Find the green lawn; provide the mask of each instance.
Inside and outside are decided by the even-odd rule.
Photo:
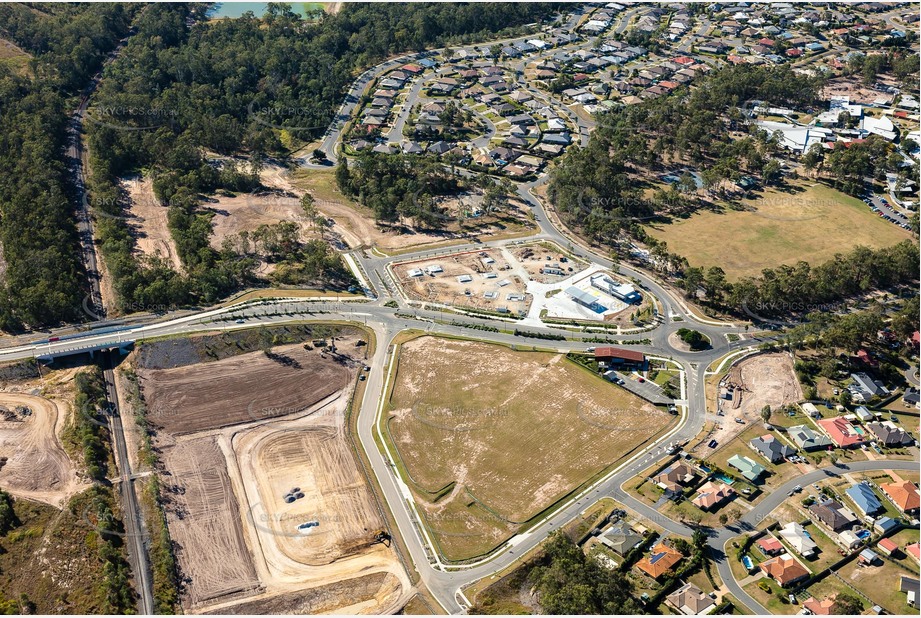
[[[795,186],[802,191],[787,193],[772,189],[765,191],[756,200],[742,200],[745,211],[726,209],[723,213],[701,212],[669,224],[647,226],[647,232],[658,240],[666,241],[670,250],[686,258],[694,266],[721,266],[730,280],[759,275],[762,269],[805,260],[812,264],[819,264],[858,245],[879,248],[892,245],[911,237],[910,233],[884,220],[870,211],[862,201],[820,184],[802,182]]]
[[[744,590],[769,611],[772,615],[792,615],[797,613],[800,609],[800,605],[793,605],[788,602],[784,602],[787,598],[788,592],[781,588],[776,582],[764,576],[761,580],[755,581],[743,587]],[[759,587],[759,581],[763,581],[768,583],[772,591],[769,595]]]

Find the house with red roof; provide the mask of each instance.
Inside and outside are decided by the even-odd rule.
[[[767,555],[773,556],[782,552],[784,548],[780,541],[776,538],[772,536],[764,536],[757,541],[758,547]]]
[[[802,50],[795,48],[788,48],[785,53],[787,57],[796,58],[802,56],[803,54]]]
[[[831,419],[822,419],[815,422],[823,429],[835,445],[842,448],[850,448],[864,443],[865,439],[863,435],[858,432],[852,423],[843,417],[839,416]]]
[[[794,558],[789,554],[786,553],[761,563],[759,567],[766,575],[772,578],[782,587],[786,587],[810,576],[810,572]]]
[[[905,551],[908,555],[913,557],[915,561],[921,563],[921,545],[917,542],[905,546]]]
[[[882,538],[877,544],[878,549],[884,554],[888,556],[891,556],[893,552],[897,551],[899,546],[889,538]]]
[[[836,601],[836,593],[835,594],[825,597],[822,601],[817,601],[813,596],[803,602],[802,607],[810,611],[812,615],[836,615],[837,604]]]
[[[674,58],[672,62],[683,65],[690,65],[695,63],[694,59],[687,56],[679,56],[681,57]]]

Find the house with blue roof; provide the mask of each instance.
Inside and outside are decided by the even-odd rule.
[[[848,488],[845,492],[849,498],[853,501],[859,510],[865,515],[873,515],[882,510],[882,504],[870,486],[864,481]]]

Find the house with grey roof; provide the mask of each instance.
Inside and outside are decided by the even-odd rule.
[[[783,461],[788,457],[795,453],[794,449],[771,434],[765,434],[750,441],[750,446],[770,462],[775,463]]]
[[[600,536],[600,541],[619,555],[624,556],[643,541],[643,537],[631,529],[629,525],[623,521],[616,523]]]
[[[793,442],[801,449],[805,451],[814,450],[831,446],[831,441],[827,436],[816,432],[807,425],[803,424],[788,428],[788,435]]]

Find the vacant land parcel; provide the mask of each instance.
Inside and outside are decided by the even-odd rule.
[[[171,433],[182,434],[279,416],[306,409],[345,387],[349,376],[347,362],[333,355],[316,350],[306,350],[302,345],[287,345],[273,349],[271,353],[254,352],[199,365],[192,372],[187,366],[141,371],[141,385],[148,408],[148,421]]]
[[[558,500],[662,432],[675,419],[670,414],[601,379],[557,353],[518,352],[496,345],[423,336],[402,346],[390,403],[389,431],[429,527],[446,558],[460,561],[490,550]]]
[[[754,200],[742,200],[743,210],[728,210],[723,213],[701,212],[666,225],[649,226],[647,230],[656,239],[666,241],[670,250],[688,259],[692,266],[721,266],[730,280],[759,275],[763,269],[804,260],[814,265],[827,261],[837,253],[843,253],[857,245],[879,248],[893,245],[910,237],[910,233],[878,217],[861,201],[820,184],[799,184],[789,193],[770,189]]]

